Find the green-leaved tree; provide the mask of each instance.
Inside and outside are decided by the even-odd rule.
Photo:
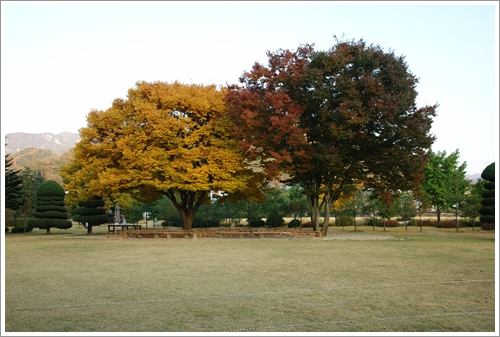
[[[437,219],[437,223],[440,224],[441,212],[445,209],[452,207],[457,201],[459,195],[465,191],[466,186],[461,183],[465,180],[465,176],[466,162],[459,165],[458,161],[459,157],[459,149],[449,155],[444,151],[432,152],[424,170],[425,177],[422,183],[422,191],[429,203],[436,207]]]

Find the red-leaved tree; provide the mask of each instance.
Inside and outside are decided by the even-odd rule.
[[[240,79],[241,85],[228,86],[227,101],[234,124],[234,132],[247,156],[259,162],[269,176],[276,176],[280,173],[287,173],[289,183],[303,185],[311,210],[311,221],[315,230],[319,230],[319,215],[322,208],[325,213],[322,229],[323,236],[327,234],[330,212],[333,204],[340,196],[343,190],[354,183],[361,183],[381,196],[388,204],[399,191],[414,190],[418,188],[434,137],[429,133],[437,105],[417,108],[415,101],[417,96],[416,85],[419,81],[409,70],[404,58],[382,50],[379,46],[368,45],[363,41],[347,41],[336,39],[336,43],[329,51],[314,51],[313,45],[301,45],[296,51],[282,50],[267,53],[268,65],[255,63],[250,72],[244,72]]]

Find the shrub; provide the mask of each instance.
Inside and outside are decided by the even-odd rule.
[[[390,220],[386,222],[385,226],[388,227],[397,227],[399,226],[399,222],[396,220]],[[383,224],[382,225],[383,227]]]
[[[411,219],[408,223],[407,225],[410,226],[418,226],[419,224],[417,220],[415,219]]]
[[[307,228],[312,228],[312,222],[310,221],[308,221],[302,224],[303,229],[304,227]]]
[[[468,221],[461,221],[462,228],[463,227],[481,227],[481,222],[475,221],[474,222]]]
[[[216,227],[220,227],[220,223],[218,220],[208,219],[194,219],[192,226],[192,228],[201,228]]]
[[[436,227],[439,228],[455,228],[457,227],[457,223],[453,221],[441,221],[438,226],[436,223]],[[460,221],[458,224],[458,227],[461,227]]]
[[[161,223],[162,226],[165,227],[171,227],[169,226],[178,227],[182,227],[183,224],[182,219],[180,216],[176,217],[177,216],[172,216]]]
[[[249,225],[249,227],[264,227],[266,223],[260,218],[248,218],[247,221]]]
[[[288,224],[288,228],[297,228],[301,226],[301,221],[300,221],[296,219],[293,220],[289,222],[291,223]]]
[[[493,230],[495,229],[495,225],[494,223],[488,224],[489,223],[485,223],[481,225],[481,229],[486,230]]]
[[[18,233],[31,232],[33,230],[30,226],[26,226],[26,228],[19,226],[15,227],[13,227],[11,231],[13,233]]]
[[[279,214],[275,213],[271,213],[268,217],[266,221],[266,225],[269,227],[273,227],[274,228],[283,226],[284,222],[284,220]]]

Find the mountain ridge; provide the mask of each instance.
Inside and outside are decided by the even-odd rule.
[[[5,143],[5,154],[13,154],[28,148],[34,148],[50,150],[59,155],[61,155],[73,148],[80,139],[79,134],[66,131],[58,134],[55,134],[47,132],[43,133],[29,133],[19,132],[6,134]]]

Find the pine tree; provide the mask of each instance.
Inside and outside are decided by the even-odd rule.
[[[12,169],[13,159],[8,157],[10,155],[5,155],[5,207],[14,211],[16,210],[23,204],[22,191],[23,185],[22,187],[23,180],[20,171]]]
[[[50,229],[52,228],[67,229],[72,227],[72,223],[67,220],[68,216],[64,201],[65,191],[62,186],[53,180],[48,180],[40,185],[37,192],[37,201],[34,216],[36,218],[28,220],[28,225],[32,228],[37,227],[42,230],[46,230],[46,234],[50,234]]]
[[[108,222],[109,218],[106,215],[105,203],[101,196],[94,196],[91,200],[83,201],[82,200],[78,201],[78,208],[75,208],[72,212],[73,216],[73,220],[81,223],[86,225],[87,229],[87,234],[92,234],[92,228]]]
[[[484,185],[486,191],[482,193],[482,199],[481,204],[482,206],[479,211],[481,215],[480,220],[482,223],[491,224],[495,224],[495,162],[486,167],[481,174],[481,178],[487,181]]]

